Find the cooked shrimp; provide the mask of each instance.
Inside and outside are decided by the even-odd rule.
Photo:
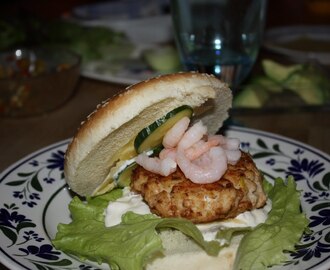
[[[191,160],[194,160],[198,158],[203,154],[210,150],[211,147],[217,146],[219,145],[218,141],[213,139],[214,140],[209,140],[207,141],[201,140],[197,142],[189,148],[185,150],[185,156]]]
[[[218,181],[223,175],[227,169],[227,157],[224,151],[221,147],[212,147],[210,150],[202,155],[202,158],[205,159],[204,155],[208,155],[210,162],[201,162],[201,158],[195,163],[186,157],[184,151],[178,150],[177,155],[177,163],[180,168],[186,177],[195,183],[200,184],[212,183]]]
[[[175,161],[170,158],[161,159],[154,157],[150,157],[148,156],[145,153],[139,154],[136,159],[136,163],[143,167],[145,169],[151,172],[159,174],[163,176],[167,176],[174,172],[176,170],[177,164]]]
[[[225,150],[225,151],[227,158],[229,164],[234,165],[238,162],[241,156],[241,151],[239,150]]]
[[[215,146],[219,146],[223,147],[226,151],[224,152],[231,151],[227,153],[231,156],[230,160],[231,162],[235,162],[239,159],[240,155],[239,153],[230,153],[233,151],[239,151],[239,149],[240,141],[237,139],[227,138],[221,135],[208,136],[207,141],[201,140],[192,145],[190,148],[186,149],[185,153],[187,157],[191,160],[194,160],[199,157],[203,154],[207,152],[210,148]]]
[[[207,142],[203,140],[200,140],[193,145],[187,149],[185,150],[185,154],[188,159],[193,160],[197,159],[199,157],[210,149]]]
[[[240,146],[240,140],[236,138],[225,138],[226,141],[224,145],[224,148],[228,150],[238,150]]]
[[[239,149],[240,144],[240,140],[236,138],[228,138],[224,136],[220,135],[212,135],[214,136],[209,136],[208,141],[213,141],[214,143],[218,142],[218,145],[220,145],[224,147],[225,149],[230,150],[235,150]]]
[[[187,149],[197,142],[201,140],[203,137],[203,136],[207,134],[207,127],[203,125],[201,121],[199,121],[189,128],[184,134],[178,144],[178,149],[183,149],[183,150]]]
[[[226,155],[227,155],[228,163],[235,165],[241,156],[241,151],[239,150],[240,144],[240,140],[236,138],[228,138],[221,135],[213,135],[208,138],[208,143],[211,145],[217,145],[217,144],[224,148]]]
[[[163,139],[163,141],[162,143],[165,148],[172,148],[176,147],[179,142],[187,129],[189,125],[190,121],[191,120],[187,117],[184,117],[178,121],[170,130],[168,130]]]
[[[159,158],[161,159],[170,158],[175,161],[176,161],[176,148],[164,148],[159,154]]]
[[[209,155],[205,153],[203,154],[198,158],[194,160],[193,161],[194,164],[201,167],[208,166],[206,165],[211,164],[211,159]]]
[[[227,142],[227,138],[221,135],[210,135],[212,136],[208,136],[208,141],[212,142],[212,144],[220,145],[222,146],[226,144]]]
[[[227,138],[221,135],[207,136],[207,127],[203,125],[201,121],[188,128],[190,121],[189,117],[184,117],[173,126],[165,135],[163,139],[163,143],[164,149],[159,153],[159,157],[149,157],[145,154],[141,154],[137,157],[136,162],[148,171],[159,174],[163,176],[167,176],[176,171],[178,165],[188,179],[195,183],[203,184],[208,183],[212,183],[220,179],[227,169],[227,163],[232,164],[236,164],[241,155],[239,148],[240,141],[236,139]]]

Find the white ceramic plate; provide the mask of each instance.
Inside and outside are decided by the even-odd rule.
[[[166,44],[173,41],[173,36],[171,19],[169,15],[162,15],[160,16],[156,16],[132,19],[126,20],[128,19],[109,20],[105,19],[97,20],[89,20],[87,21],[81,20],[77,22],[88,27],[100,26],[107,27],[116,31],[125,33],[128,38],[135,47],[135,49],[131,56],[129,56],[125,64],[112,61],[99,61],[86,64],[82,66],[82,75],[88,78],[109,82],[128,84],[133,84],[146,79],[157,76],[159,74],[148,67],[146,63],[142,60],[142,53],[145,49],[154,48],[162,44]]]
[[[144,68],[136,70],[136,69],[128,64],[123,67],[118,67],[114,73],[112,69],[108,69],[103,67],[103,63],[91,63],[87,66],[83,67],[81,71],[81,75],[87,78],[106,82],[122,84],[129,85],[134,84],[159,75],[159,74],[148,68]]]
[[[289,26],[287,27],[281,27],[268,30],[265,34],[264,47],[274,52],[293,58],[303,61],[316,61],[322,64],[330,64],[330,26]]]
[[[167,0],[138,0],[140,1],[132,0],[123,0],[121,1],[100,1],[93,3],[81,5],[74,7],[72,11],[72,15],[78,18],[87,20],[100,19],[110,19],[114,20],[121,19],[126,19],[142,17],[149,16],[162,13],[162,7],[167,4]]]
[[[56,233],[57,224],[70,222],[70,218],[67,206],[72,197],[66,188],[63,172],[63,162],[64,152],[69,141],[63,141],[40,150],[17,162],[2,173],[0,177],[0,261],[10,269],[43,269],[47,270],[58,269],[97,269],[97,265],[79,261],[55,249],[51,244],[51,240]],[[247,150],[252,154],[257,165],[270,181],[276,177],[285,177],[290,174],[294,175],[301,193],[302,208],[310,220],[310,227],[312,234],[303,236],[302,241],[297,247],[296,252],[288,254],[288,261],[282,266],[271,269],[312,269],[325,270],[330,268],[330,156],[312,147],[281,136],[250,129],[235,127],[231,127],[226,135],[240,138],[243,151]]]

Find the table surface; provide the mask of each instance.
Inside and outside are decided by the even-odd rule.
[[[80,124],[86,117],[89,113],[93,111],[98,103],[110,97],[126,86],[83,78],[81,77],[77,86],[74,94],[70,100],[58,109],[44,115],[40,116],[24,118],[0,118],[0,147],[1,151],[0,160],[0,171],[4,170],[8,166],[30,153],[48,145],[73,136]],[[249,113],[245,114],[241,113],[236,113],[231,117],[234,122],[244,126],[283,135],[315,147],[326,153],[330,153],[330,111],[298,111],[294,112],[285,112]],[[7,269],[0,265],[0,270]]]

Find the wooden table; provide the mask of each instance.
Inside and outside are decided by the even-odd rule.
[[[74,95],[68,102],[58,109],[45,115],[41,116],[25,118],[0,118],[0,147],[1,151],[0,160],[0,172],[19,159],[30,153],[48,145],[73,136],[80,123],[89,113],[93,111],[97,104],[106,98],[110,97],[125,86],[121,85],[108,83],[84,78],[80,78]],[[330,111],[322,112],[317,112],[289,112],[241,114],[239,113],[234,114],[233,121],[238,123],[243,126],[271,132],[283,135],[311,145],[327,153],[330,153]],[[8,269],[0,265],[0,270]]]

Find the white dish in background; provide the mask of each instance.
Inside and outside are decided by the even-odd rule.
[[[112,73],[112,69],[106,68],[108,67],[103,68],[103,63],[99,62],[93,62],[95,63],[90,63],[82,68],[81,75],[87,78],[92,79],[98,80],[106,82],[122,84],[128,85],[135,84],[141,81],[143,81],[158,75],[155,71],[151,70],[148,68],[144,68],[137,70],[133,67],[129,65],[120,66],[117,71],[113,72]]]
[[[148,16],[156,15],[161,14],[163,5],[167,4],[167,0],[128,0],[122,0],[118,1],[105,1],[96,3],[81,5],[73,8],[72,15],[78,18],[87,20],[100,19],[110,19],[114,20],[119,19],[129,19]]]
[[[287,27],[281,27],[268,30],[265,34],[264,43],[264,47],[272,51],[286,56],[304,61],[316,61],[321,64],[330,65],[330,26],[289,26]]]
[[[173,37],[171,17],[168,15],[163,15],[159,16],[154,16],[132,19],[105,20],[107,19],[100,20],[78,21],[81,25],[92,26],[101,26],[108,27],[119,32],[125,33],[128,38],[134,45],[141,46],[153,46],[158,44],[165,43],[173,41]]]
[[[148,67],[146,63],[142,60],[142,52],[145,50],[173,42],[174,40],[172,29],[171,17],[167,15],[163,15],[161,16],[156,16],[141,18],[126,20],[109,20],[105,19],[101,20],[91,20],[87,21],[83,20],[76,21],[80,24],[90,27],[100,26],[107,27],[116,31],[125,33],[128,38],[135,47],[135,49],[131,56],[123,63],[103,61],[90,62],[82,66],[81,74],[85,77],[98,80],[109,82],[125,84],[132,84],[158,75],[158,73]]]
[[[51,244],[51,240],[56,233],[57,224],[71,222],[68,207],[72,195],[68,191],[64,180],[63,167],[64,155],[69,139],[52,145],[33,153],[9,167],[0,176],[0,261],[10,269],[96,269],[101,266],[87,262],[82,262],[55,249]],[[240,138],[242,149],[251,153],[258,167],[270,181],[276,177],[285,177],[289,174],[294,174],[298,188],[301,192],[302,209],[310,220],[310,228],[313,233],[304,236],[295,253],[291,254],[285,266],[277,266],[269,269],[303,269],[326,270],[330,268],[330,228],[329,224],[330,186],[330,156],[308,145],[277,135],[247,128],[231,127],[227,133],[227,136]]]

